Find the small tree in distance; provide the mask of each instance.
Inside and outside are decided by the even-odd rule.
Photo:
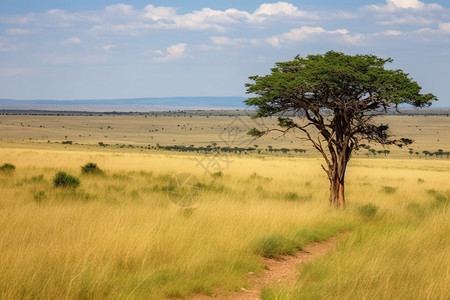
[[[341,208],[345,206],[344,188],[345,170],[353,152],[362,146],[362,141],[375,142],[385,145],[393,144],[399,146],[410,144],[412,140],[405,138],[395,140],[388,133],[389,125],[377,124],[374,120],[375,116],[387,113],[388,108],[398,108],[398,104],[409,104],[416,107],[429,106],[437,97],[432,94],[422,94],[420,86],[401,70],[385,70],[385,64],[394,61],[390,58],[385,59],[372,55],[348,55],[338,52],[330,51],[322,55],[309,55],[305,58],[298,56],[291,61],[277,63],[269,75],[249,77],[254,82],[246,84],[248,94],[255,95],[244,102],[248,105],[258,107],[254,118],[278,116],[278,128],[253,129],[248,133],[257,137],[275,131],[285,134],[290,130],[297,129],[304,133],[305,137],[324,158],[326,165],[322,165],[330,181],[330,205],[336,208]],[[294,117],[299,117],[306,122],[298,122]]]

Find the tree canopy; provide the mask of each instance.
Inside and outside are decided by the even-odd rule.
[[[292,129],[300,130],[325,159],[326,163],[323,167],[330,181],[330,205],[341,207],[345,206],[344,193],[345,169],[353,151],[357,149],[365,142],[375,142],[385,145],[393,144],[400,146],[411,143],[410,138],[395,139],[388,134],[388,124],[377,124],[374,120],[375,116],[386,113],[391,107],[397,109],[400,104],[407,104],[417,107],[427,107],[438,98],[431,93],[421,94],[421,87],[404,72],[398,69],[386,69],[385,64],[393,62],[391,58],[380,58],[374,55],[348,55],[338,52],[330,51],[324,54],[308,55],[305,59],[297,55],[292,61],[276,63],[269,75],[248,77],[253,82],[246,84],[248,94],[254,95],[244,102],[250,106],[258,107],[254,118],[262,117],[277,116],[279,121],[277,128],[253,129],[248,134],[259,136],[272,131],[286,132]],[[300,117],[307,122],[299,122],[295,117]]]

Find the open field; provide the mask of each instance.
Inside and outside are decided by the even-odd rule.
[[[272,127],[277,123],[276,118],[261,120],[253,120],[247,116],[250,112],[240,111],[186,111],[182,112],[165,112],[116,114],[76,113],[40,114],[0,115],[0,140],[15,141],[32,141],[38,143],[60,143],[64,141],[70,141],[76,144],[96,146],[100,143],[105,144],[112,148],[125,148],[138,147],[142,149],[155,148],[159,145],[164,146],[180,145],[185,146],[193,145],[197,147],[209,145],[214,143],[221,147],[252,147],[266,155],[268,147],[292,149],[296,148],[307,150],[302,156],[313,157],[319,156],[307,141],[298,138],[303,135],[291,134],[280,136],[275,133],[255,140],[246,135],[249,129],[266,125]],[[439,148],[446,152],[450,151],[450,120],[446,111],[438,111],[440,115],[390,115],[379,118],[379,123],[390,124],[391,132],[398,138],[405,137],[414,139],[414,143],[410,146],[414,152],[413,156],[423,156],[422,151],[436,152]],[[400,149],[396,147],[386,147],[391,152],[388,157],[406,157],[410,156],[408,148]],[[370,154],[366,149],[355,153],[362,157]],[[372,145],[375,150],[384,150],[380,145]],[[291,154],[298,157],[297,152]]]
[[[83,146],[25,142],[19,143],[0,141],[0,163],[14,164],[16,171],[0,171],[0,298],[5,299],[144,299],[189,298],[199,294],[221,294],[248,287],[246,276],[250,271],[260,276],[264,269],[261,257],[293,253],[311,241],[322,241],[341,232],[351,232],[341,240],[337,250],[310,264],[302,266],[302,273],[295,285],[289,288],[277,283],[264,287],[262,299],[450,299],[450,211],[450,160],[354,158],[350,163],[346,187],[348,206],[343,212],[328,208],[328,183],[320,166],[321,160],[313,157],[234,156],[222,173],[207,174],[199,164],[199,155],[161,152],[146,152]],[[193,207],[183,208],[173,204],[174,176],[181,173],[190,173],[198,179]],[[59,170],[79,177],[81,183],[78,188],[55,188],[52,179]],[[81,166],[94,161],[105,173],[97,175],[81,174]],[[69,128],[82,123],[78,120],[64,126]],[[120,126],[121,121],[114,124],[106,122],[102,125]],[[369,203],[379,209],[374,213]],[[46,129],[56,128],[46,123]]]

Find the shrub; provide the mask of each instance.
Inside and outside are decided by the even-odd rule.
[[[396,187],[388,186],[383,186],[383,188],[382,188],[384,193],[389,194],[394,194],[397,190],[397,188]]]
[[[94,163],[90,162],[81,167],[81,170],[83,174],[103,174],[103,171]]]
[[[299,248],[294,241],[290,240],[279,234],[274,233],[262,237],[257,241],[255,245],[256,253],[265,257],[271,258],[275,258],[281,255],[293,255]]]
[[[13,165],[8,163],[3,164],[0,168],[0,171],[7,172],[11,172],[15,170],[17,168]]]
[[[373,217],[376,213],[378,211],[378,207],[375,205],[371,203],[369,203],[358,208],[358,211],[361,216],[366,217]]]
[[[36,203],[42,202],[45,198],[45,192],[43,191],[39,191],[34,194],[34,198],[35,202],[38,202]]]
[[[73,188],[77,188],[78,187],[80,183],[79,179],[65,172],[61,171],[57,173],[53,179],[54,186],[57,187]]]
[[[431,190],[427,190],[427,193],[432,196],[433,196],[436,201],[436,204],[445,204],[450,203],[450,191],[438,191],[434,189],[429,189]]]
[[[299,198],[299,197],[297,193],[293,192],[288,192],[283,195],[284,199],[292,201],[300,199]]]
[[[222,171],[218,171],[218,172],[213,173],[210,175],[214,178],[218,178],[223,177],[223,173]]]

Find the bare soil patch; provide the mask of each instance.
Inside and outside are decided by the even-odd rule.
[[[265,269],[264,273],[260,276],[256,276],[252,271],[247,275],[251,288],[247,289],[243,288],[239,291],[232,292],[228,295],[224,296],[218,293],[210,296],[204,295],[195,295],[192,299],[199,300],[213,299],[234,300],[252,300],[261,299],[261,292],[263,288],[272,284],[282,284],[288,286],[294,285],[297,279],[300,274],[298,266],[303,263],[311,262],[323,256],[327,253],[336,249],[340,237],[333,237],[324,242],[316,242],[306,245],[303,250],[299,251],[293,256],[286,255],[278,258],[262,258]]]

